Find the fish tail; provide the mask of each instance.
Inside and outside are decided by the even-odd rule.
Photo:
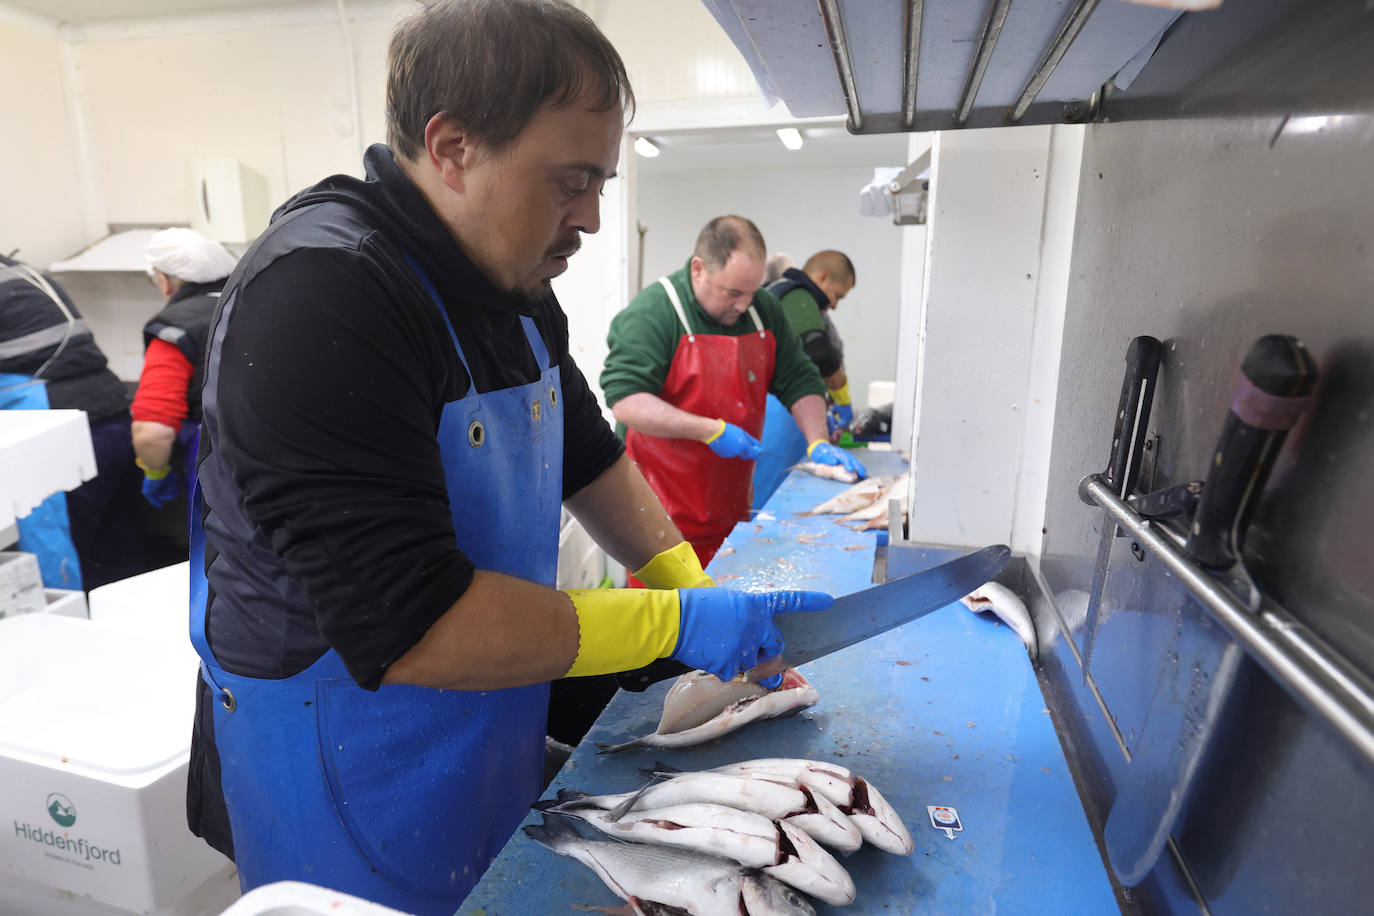
[[[571,841],[577,841],[582,838],[567,818],[554,814],[544,814],[543,824],[531,824],[521,828],[530,839],[553,851],[558,852]]]

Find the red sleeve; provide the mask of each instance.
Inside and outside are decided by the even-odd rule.
[[[194,373],[194,367],[174,344],[155,338],[147,347],[139,383],[130,409],[134,420],[157,422],[178,430],[188,413],[187,394],[190,380]]]

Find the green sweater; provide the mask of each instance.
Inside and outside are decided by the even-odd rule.
[[[656,281],[644,287],[612,321],[608,335],[609,351],[599,380],[609,407],[629,395],[644,392],[661,396],[675,350],[684,331],[664,288]],[[824,395],[827,390],[813,362],[803,353],[797,335],[791,328],[776,297],[760,288],[751,301],[765,329],[771,331],[776,341],[775,372],[768,388],[787,408],[806,394]],[[693,294],[687,266],[668,276],[677,290],[692,333],[739,336],[756,330],[747,312],[728,328],[714,321],[702,308]]]
[[[799,338],[807,332],[817,330],[824,332],[825,326],[821,311],[810,291],[803,287],[798,287],[786,293],[780,301],[784,313],[792,329]]]

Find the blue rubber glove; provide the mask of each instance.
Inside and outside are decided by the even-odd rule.
[[[852,405],[848,404],[835,404],[833,408],[842,428],[846,428],[853,422],[854,416]]]
[[[857,474],[861,480],[868,476],[865,467],[849,452],[822,440],[818,440],[810,445],[807,454],[810,459],[820,464],[837,465]]]
[[[156,508],[161,508],[176,499],[180,492],[180,475],[175,473],[169,473],[158,479],[153,479],[146,476],[142,482],[141,489],[144,499]]]
[[[714,453],[723,458],[741,458],[747,460],[755,460],[761,452],[761,445],[758,440],[739,427],[721,420],[721,429],[710,439],[705,442]]]
[[[750,593],[717,587],[679,589],[680,617],[678,642],[670,658],[711,673],[724,682],[764,661],[781,656],[784,647],[783,638],[772,621],[776,613],[823,610],[833,605],[833,598],[825,593],[800,591]],[[759,683],[768,689],[774,689],[782,680],[779,673]]]

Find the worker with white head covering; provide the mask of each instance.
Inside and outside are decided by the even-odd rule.
[[[167,300],[166,306],[144,326],[145,361],[132,406],[132,438],[138,464],[144,471],[142,490],[145,500],[160,508],[177,498],[183,474],[174,469],[173,458],[179,446],[188,490],[194,479],[195,458],[198,448],[201,412],[200,396],[210,324],[223,286],[237,261],[223,246],[188,228],[171,228],[156,232],[145,246],[151,280]]]

